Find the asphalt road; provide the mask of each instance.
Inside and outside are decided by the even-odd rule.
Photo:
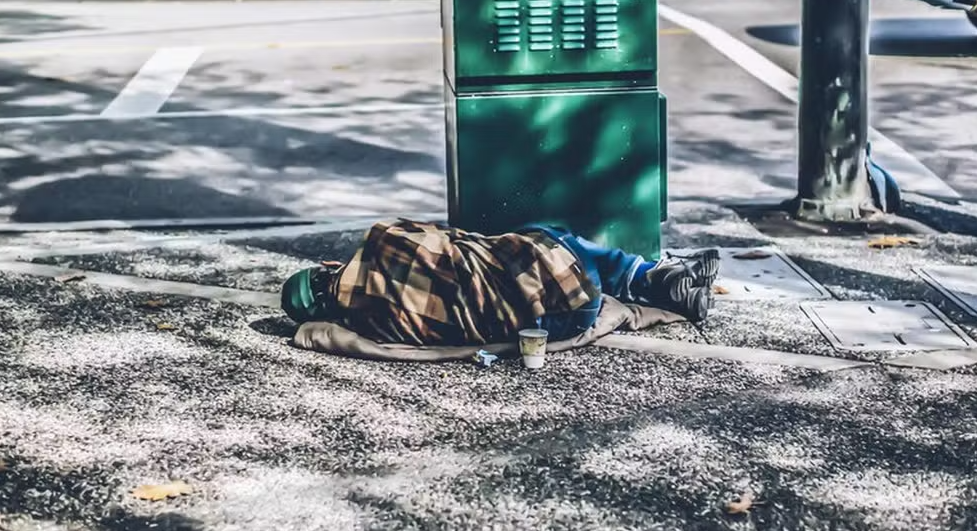
[[[430,1],[399,0],[394,2],[109,3],[4,3],[0,11],[0,75],[5,86],[0,111],[0,159],[4,169],[0,205],[0,220],[31,223],[79,220],[298,216],[319,218],[353,214],[444,211],[443,136],[438,4]],[[677,182],[692,185],[720,165],[742,175],[728,186],[728,197],[781,197],[789,194],[794,182],[794,106],[686,30],[663,21],[661,38],[661,84],[671,103],[672,170]],[[931,51],[923,56],[885,55],[873,59],[873,123],[963,195],[977,193],[977,171],[966,163],[977,134],[972,86],[977,33],[957,14],[928,9],[908,0],[875,1],[877,48],[886,53]],[[731,33],[795,73],[797,49],[789,44],[792,32],[779,26],[798,23],[799,2],[702,1],[681,8]],[[133,79],[148,62],[163,69],[162,77],[173,81],[172,94],[154,84],[149,90],[164,93],[157,105],[138,98],[141,89]],[[115,122],[97,118],[120,110],[153,117]],[[751,35],[787,42],[775,45]]]

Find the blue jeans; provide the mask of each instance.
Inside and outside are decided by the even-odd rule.
[[[639,269],[643,271],[653,267],[656,263],[647,261],[641,256],[627,253],[620,249],[607,249],[576,235],[564,228],[542,225],[529,225],[516,231],[521,233],[542,232],[563,245],[580,261],[583,269],[590,280],[601,293],[609,295],[623,302],[629,302],[634,300],[630,290],[631,283]],[[541,318],[539,326],[548,331],[550,340],[566,339],[582,333],[594,325],[601,307],[602,301],[599,297],[574,311],[546,314]]]

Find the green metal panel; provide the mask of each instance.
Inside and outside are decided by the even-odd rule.
[[[599,243],[626,249],[653,259],[659,257],[664,184],[660,109],[663,101],[658,90],[624,90],[540,92],[451,97],[449,91],[448,127],[449,221],[460,228],[487,233],[508,232],[529,221],[560,224]]]
[[[453,22],[451,36],[445,40],[446,69],[447,81],[461,93],[464,87],[519,82],[513,79],[492,79],[531,76],[547,76],[552,82],[560,76],[572,76],[577,83],[612,78],[635,79],[653,77],[657,66],[657,3],[653,0],[443,0],[442,9],[445,26]]]

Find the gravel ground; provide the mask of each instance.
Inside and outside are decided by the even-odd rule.
[[[2,333],[0,399],[1,453],[7,466],[0,474],[0,523],[15,530],[46,521],[98,529],[219,529],[474,528],[527,517],[538,524],[638,518],[641,511],[600,503],[576,515],[573,498],[537,500],[524,491],[541,478],[523,470],[527,483],[490,487],[499,480],[511,481],[503,458],[521,438],[578,424],[597,425],[665,405],[722,396],[788,382],[811,372],[793,369],[657,357],[648,354],[589,349],[554,357],[544,372],[529,374],[512,361],[482,369],[466,364],[438,365],[374,364],[299,351],[284,344],[290,326],[274,312],[188,299],[142,296],[15,276],[0,278],[0,319],[9,324]],[[133,499],[128,492],[138,485],[185,479],[197,492],[176,501],[153,504]],[[162,307],[144,308],[146,300],[163,300]],[[172,330],[158,330],[159,322],[172,325]]]
[[[286,344],[293,326],[275,311],[172,296],[129,293],[7,274],[0,277],[0,367],[5,377],[0,383],[0,525],[5,529],[184,529],[188,530],[545,528],[550,529],[971,529],[977,520],[973,499],[977,375],[972,367],[943,373],[871,367],[828,374],[779,366],[685,359],[595,348],[555,356],[542,373],[527,373],[514,361],[501,361],[484,370],[465,363],[433,365],[378,364],[295,350]],[[974,239],[961,235],[926,236],[918,247],[879,251],[868,249],[863,238],[767,238],[722,207],[690,202],[674,204],[667,232],[672,247],[778,245],[839,299],[910,298],[935,302],[972,332],[962,315],[917,279],[911,266],[973,260]],[[360,233],[354,232],[203,245],[191,250],[59,256],[44,262],[122,274],[273,291],[287,272],[319,259],[348,257]],[[720,302],[711,319],[700,327],[682,324],[647,332],[658,337],[837,356],[794,303]],[[129,493],[138,485],[184,480],[195,490],[186,497],[154,503],[137,500]],[[722,505],[749,488],[763,503],[746,515],[726,515]]]

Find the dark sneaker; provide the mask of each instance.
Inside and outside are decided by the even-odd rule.
[[[690,323],[697,323],[703,321],[707,318],[709,309],[713,306],[713,293],[711,287],[694,287],[689,290],[683,299],[674,303],[675,307],[674,312],[684,316]]]
[[[661,263],[656,267],[646,272],[644,282],[634,290],[635,297],[641,304],[670,311],[681,315],[693,323],[699,322],[705,319],[712,304],[713,298],[711,286],[696,286],[695,283],[698,279],[689,264],[682,262]]]
[[[645,273],[643,281],[633,288],[633,293],[636,299],[651,306],[658,307],[667,301],[673,301],[681,299],[694,285],[694,272],[687,264],[680,262],[661,262]]]
[[[711,287],[718,275],[720,267],[720,255],[718,249],[706,249],[686,256],[673,254],[666,252],[666,258],[676,260],[687,264],[692,271],[694,277],[693,284],[697,287]]]

